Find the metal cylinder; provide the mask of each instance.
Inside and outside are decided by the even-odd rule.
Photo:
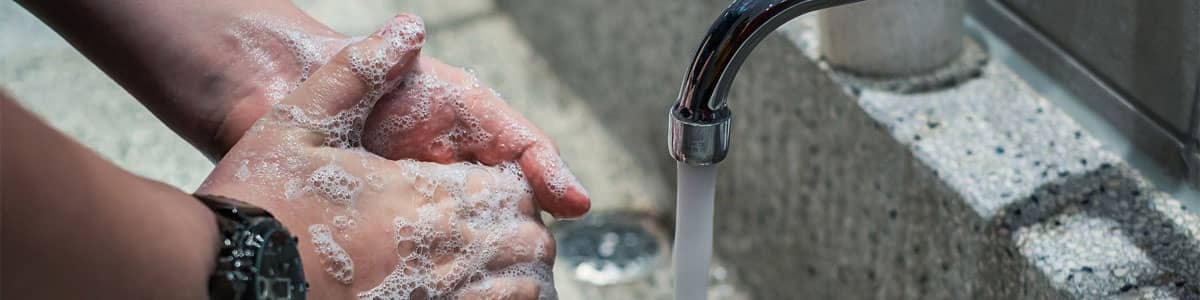
[[[866,1],[854,4],[831,8],[818,12],[820,50],[830,64],[839,69],[866,76],[897,77],[926,73],[946,65],[957,58],[963,50],[964,18],[964,0],[885,0],[881,1]]]
[[[728,153],[731,127],[730,121],[733,117],[729,116],[710,122],[701,123],[690,121],[685,117],[678,116],[673,108],[668,117],[668,150],[672,157],[679,161],[695,166],[704,166],[716,164],[724,159]]]

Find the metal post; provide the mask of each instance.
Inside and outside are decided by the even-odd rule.
[[[884,0],[880,1],[868,1],[827,9],[819,12],[819,37],[821,51],[829,63],[841,70],[872,77],[897,77],[920,74],[932,71],[955,60],[962,53],[964,28],[963,21],[965,4],[963,0]]]

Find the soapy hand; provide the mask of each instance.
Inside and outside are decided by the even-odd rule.
[[[414,159],[438,163],[473,162],[494,165],[504,162],[515,162],[531,186],[539,207],[557,217],[570,218],[582,216],[590,208],[590,200],[582,186],[563,162],[551,140],[530,122],[509,107],[494,91],[482,85],[469,73],[426,56],[420,56],[409,66],[410,70],[394,89],[384,94],[366,120],[365,132],[361,142],[365,149],[391,159]],[[256,19],[248,19],[232,27],[228,34],[246,56],[234,64],[246,69],[246,83],[254,87],[244,89],[252,91],[234,104],[220,126],[217,138],[225,144],[234,144],[256,119],[305,80],[336,51],[343,48],[351,39],[317,24]]]
[[[313,299],[533,298],[554,296],[551,272],[555,243],[538,217],[538,208],[533,199],[546,182],[545,169],[559,167],[541,160],[545,139],[534,131],[519,131],[511,128],[532,128],[510,110],[488,108],[495,99],[447,101],[456,85],[473,86],[461,74],[433,72],[446,67],[417,58],[425,29],[418,18],[402,14],[375,34],[345,46],[247,130],[196,193],[233,197],[267,209],[300,238],[301,252]],[[409,159],[392,160],[363,149],[364,144],[389,156]],[[426,141],[424,149],[404,141]],[[477,91],[466,89],[457,92],[472,95]],[[460,161],[477,159],[485,164]],[[389,144],[371,139],[389,139]],[[506,129],[492,132],[481,128]],[[501,149],[485,151],[483,146]],[[428,113],[413,113],[426,108]],[[409,101],[429,104],[405,104]]]

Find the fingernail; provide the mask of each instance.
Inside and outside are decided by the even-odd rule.
[[[399,14],[394,17],[386,24],[370,36],[382,43],[372,43],[372,49],[365,51],[362,57],[366,60],[364,65],[369,67],[359,68],[371,74],[360,74],[369,84],[389,86],[398,82],[401,68],[406,64],[402,61],[409,55],[420,49],[424,38],[424,25],[419,17],[407,14]]]
[[[403,13],[395,16],[390,21],[377,31],[373,35],[386,41],[394,48],[411,49],[423,42],[425,28],[422,19],[417,16]]]

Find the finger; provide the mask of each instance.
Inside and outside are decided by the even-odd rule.
[[[445,138],[457,127],[459,120],[457,105],[462,103],[463,94],[461,88],[443,80],[444,75],[436,69],[436,60],[426,57],[420,57],[413,71],[407,75],[401,86],[383,97],[368,118],[365,148],[391,159],[415,159],[428,162],[449,163],[460,161],[456,147]]]
[[[556,249],[554,240],[545,226],[534,222],[523,222],[511,238],[498,245],[497,254],[492,260],[488,262],[486,268],[490,271],[497,272],[514,265],[524,263],[540,263],[548,267],[553,265]]]
[[[492,165],[517,160],[521,169],[528,177],[540,207],[558,217],[571,218],[581,216],[590,208],[590,200],[584,188],[575,180],[575,176],[564,166],[550,139],[530,122],[510,107],[491,90],[480,85],[474,77],[460,69],[429,58],[421,58],[417,67],[407,79],[403,88],[385,97],[370,117],[370,142],[367,149],[392,159],[409,158],[443,163],[456,161],[473,160]]]
[[[528,186],[515,163],[503,163],[496,166],[472,166],[471,171],[467,173],[465,184],[466,200],[463,204],[466,211],[494,211],[498,208],[515,209],[512,213],[521,216],[526,216],[531,220],[541,221],[537,214],[539,211]]]
[[[546,142],[535,144],[525,149],[519,158],[518,162],[530,185],[533,189],[540,208],[559,218],[579,218],[590,209],[590,198],[586,191],[566,165],[553,146]]]
[[[419,18],[411,15],[401,14],[375,33],[342,49],[291,94],[275,106],[269,118],[290,122],[312,134],[313,140],[318,140],[327,145],[346,147],[354,147],[360,144],[362,124],[374,104],[383,93],[393,86],[402,73],[406,72],[418,55],[424,39],[423,24]]]
[[[460,118],[466,120],[462,151],[467,152],[465,156],[474,158],[486,164],[495,164],[506,161],[516,161],[533,190],[540,208],[559,218],[573,218],[580,217],[590,209],[590,198],[585,190],[563,161],[551,139],[525,118],[505,103],[494,91],[479,84],[477,79],[458,68],[451,68],[466,77],[461,82],[470,88],[465,99],[465,111]]]
[[[539,296],[546,285],[539,280],[533,278],[521,277],[502,277],[476,282],[467,287],[458,294],[458,299],[540,299]],[[552,292],[551,288],[548,292]]]
[[[518,174],[514,163],[498,167],[491,167],[461,163],[457,165],[470,167],[466,172],[461,197],[448,202],[454,202],[454,212],[462,221],[457,228],[461,234],[464,243],[500,243],[496,246],[503,246],[525,242],[545,242],[536,238],[542,236],[548,238],[548,234],[536,235],[536,231],[523,227],[527,225],[536,225],[544,230],[534,201],[523,178]],[[529,255],[535,254],[534,246],[518,247],[522,250],[529,250]],[[512,237],[521,238],[529,237],[529,241],[512,241]],[[495,253],[503,254],[503,250]]]

